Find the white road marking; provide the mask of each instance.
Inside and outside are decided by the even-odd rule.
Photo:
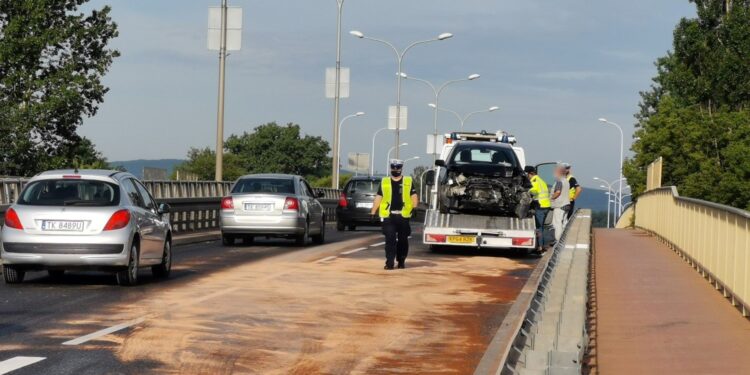
[[[376,247],[380,246],[385,245],[385,242],[379,242],[381,243],[377,243],[369,246],[370,247]]]
[[[136,319],[107,328],[75,339],[64,342],[63,345],[78,345],[97,338],[108,335],[110,334],[127,328],[141,323],[145,320],[145,316]]]
[[[0,362],[0,375],[8,373],[21,368],[41,361],[47,358],[45,357],[28,357],[18,356],[7,360]]]
[[[365,247],[362,247],[364,248],[360,248],[344,252],[342,252],[342,255],[348,255],[356,253],[360,251],[366,250],[369,248]]]
[[[587,244],[577,244],[576,247],[578,249],[588,249],[589,247],[589,245]]]
[[[337,256],[331,256],[324,258],[317,261],[317,263],[321,263],[333,260],[337,258]]]

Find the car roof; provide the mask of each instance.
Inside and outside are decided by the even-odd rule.
[[[386,176],[354,176],[350,178],[350,181],[373,180],[379,180]]]
[[[296,175],[286,174],[276,174],[269,173],[265,174],[254,174],[244,175],[239,178],[240,179],[251,178],[269,178],[286,179],[290,179],[298,177],[300,177]]]

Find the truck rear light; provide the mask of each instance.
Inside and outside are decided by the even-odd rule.
[[[425,234],[425,240],[426,242],[445,243],[446,241],[447,236],[446,235],[434,234]]]
[[[10,208],[6,211],[4,219],[5,221],[5,226],[16,229],[22,230],[24,229],[19,217],[18,216],[15,210],[11,208]]]
[[[114,213],[106,224],[103,230],[105,231],[118,230],[124,228],[129,224],[131,216],[129,210],[123,209]]]
[[[284,210],[286,210],[299,211],[299,203],[298,199],[292,197],[288,197],[285,201],[284,206]]]
[[[221,206],[222,210],[233,210],[234,208],[233,202],[233,198],[231,197],[223,197],[221,201]]]
[[[342,193],[338,202],[338,206],[342,208],[346,208],[348,205],[346,194]]]
[[[512,241],[512,245],[515,246],[533,246],[534,242],[534,238],[513,238]]]

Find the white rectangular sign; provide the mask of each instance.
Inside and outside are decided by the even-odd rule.
[[[434,134],[427,134],[426,154],[440,154],[442,150],[444,143],[444,138],[442,135],[438,134],[436,143],[436,138]]]
[[[243,14],[242,8],[238,7],[227,7],[227,35],[226,46],[228,51],[237,51],[241,49]],[[209,50],[219,51],[221,43],[221,7],[209,7],[208,22],[208,39],[207,44]]]
[[[340,98],[348,98],[350,95],[350,69],[342,67],[340,74]],[[326,68],[326,98],[330,99],[335,98],[335,82],[336,68]]]
[[[357,173],[366,173],[369,171],[370,163],[370,157],[369,153],[348,153],[348,169]]]
[[[396,114],[397,110],[396,106],[389,106],[388,117],[388,128],[394,131],[397,127]],[[401,106],[400,115],[399,130],[407,130],[408,114],[408,106]]]

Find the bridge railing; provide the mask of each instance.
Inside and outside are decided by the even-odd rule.
[[[666,187],[650,191],[640,196],[635,207],[635,226],[646,230],[654,234],[678,253],[731,301],[733,305],[738,306],[746,317],[750,312],[750,247],[750,212],[735,208],[714,203],[680,196],[675,187]]]

